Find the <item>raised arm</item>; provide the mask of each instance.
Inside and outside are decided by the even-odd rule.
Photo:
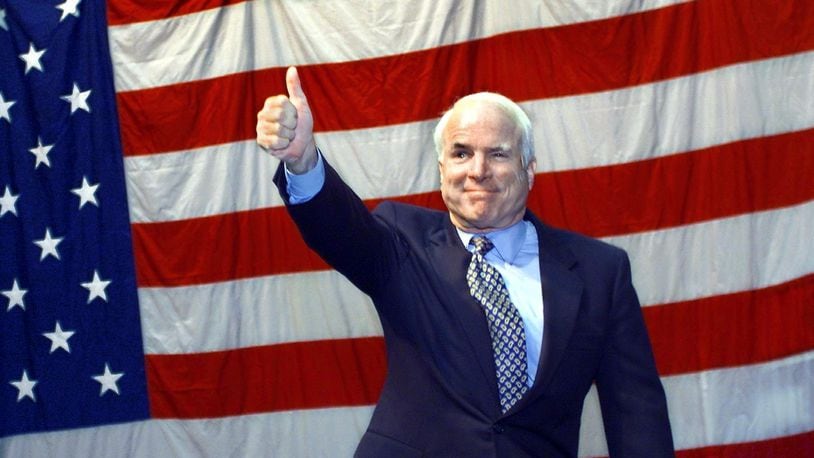
[[[268,97],[257,116],[257,143],[270,154],[282,162],[275,175],[274,180],[290,214],[307,245],[335,269],[346,276],[365,293],[371,294],[397,266],[403,254],[392,229],[382,219],[374,217],[362,201],[323,158],[320,167],[316,169],[319,157],[313,135],[313,118],[296,69],[291,66],[286,73],[287,94]],[[322,176],[315,183],[310,179],[316,173]],[[294,196],[293,191],[302,191],[302,195]],[[287,171],[283,171],[282,163]]]

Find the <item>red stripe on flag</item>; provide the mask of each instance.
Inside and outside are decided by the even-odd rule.
[[[736,293],[665,305],[645,308],[644,313],[659,371],[662,376],[693,372],[717,368],[758,363],[780,358],[814,349],[814,273],[784,284],[757,290]]]
[[[321,270],[327,269],[328,265],[306,246],[293,222],[283,207],[276,207],[179,221],[131,225],[138,283],[138,287],[191,285],[274,274]]]
[[[571,229],[593,236],[603,236],[658,229],[797,204],[814,198],[814,128],[804,131],[737,142],[697,151],[628,164],[537,175],[528,206],[550,224]],[[132,224],[133,239],[139,286],[175,286],[213,282],[265,275],[328,269],[327,265],[306,247],[293,223],[283,208],[269,208],[178,221]],[[432,192],[393,199],[399,201],[440,209],[444,208],[439,192]],[[368,205],[373,208],[380,200],[369,200]]]
[[[687,450],[676,451],[676,458],[759,458],[782,457],[814,457],[814,431],[787,436],[761,441],[721,445]]]
[[[301,79],[315,114],[317,132],[374,127],[432,119],[461,95],[482,90],[498,91],[517,101],[521,101],[617,89],[687,75],[735,63],[785,55],[814,48],[814,2],[748,2],[731,0],[691,2],[656,10],[603,20],[549,28],[519,31],[449,46],[360,61],[314,65],[302,68]],[[284,69],[275,68],[162,87],[119,93],[118,98],[124,153],[136,155],[174,151],[255,138],[256,113],[268,95],[284,93]]]
[[[355,339],[312,341],[207,353],[179,355],[146,355],[146,367],[152,418],[209,418],[263,412],[326,407],[369,405],[377,402],[386,371],[386,362],[383,340],[377,337]]]
[[[190,0],[178,1],[156,0],[113,0],[107,2],[107,14],[108,24],[113,26],[160,19],[194,13],[240,3],[247,0]]]

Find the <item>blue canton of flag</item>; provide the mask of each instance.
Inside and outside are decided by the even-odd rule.
[[[104,6],[104,1],[76,0],[41,2],[0,0],[0,210],[0,437],[29,432],[55,430],[145,419],[149,415],[132,249]]]

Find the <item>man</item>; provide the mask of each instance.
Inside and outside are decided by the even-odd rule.
[[[257,143],[282,162],[274,180],[307,244],[373,299],[381,321],[388,355],[388,371],[381,397],[355,455],[362,457],[523,457],[576,456],[583,400],[593,381],[597,384],[610,456],[672,457],[673,447],[664,394],[656,369],[638,301],[631,282],[629,260],[623,251],[596,240],[546,226],[525,208],[536,168],[529,119],[517,105],[498,94],[480,93],[461,98],[442,118],[435,132],[442,194],[448,213],[385,201],[371,214],[318,152],[312,135],[313,118],[295,68],[286,73],[288,94],[268,98],[258,116]]]

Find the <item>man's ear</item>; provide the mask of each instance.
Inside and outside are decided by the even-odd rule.
[[[533,186],[536,169],[536,159],[532,159],[528,164],[526,168],[527,177],[528,185],[529,190],[531,190]]]

